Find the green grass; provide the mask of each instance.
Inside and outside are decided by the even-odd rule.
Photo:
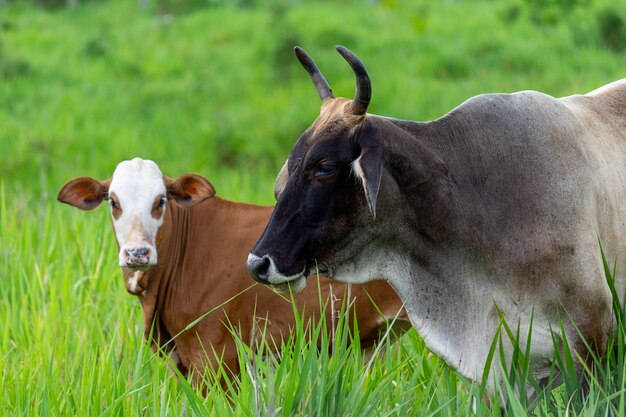
[[[589,396],[581,398],[576,392],[580,385],[566,360],[560,360],[568,383],[531,398],[511,394],[532,380],[527,371],[526,352],[520,349],[513,364],[502,365],[508,378],[485,406],[481,381],[471,384],[429,353],[414,331],[369,362],[341,327],[330,356],[326,339],[322,350],[305,342],[303,322],[278,358],[240,346],[243,374],[237,389],[214,390],[205,398],[170,374],[164,360],[154,356],[144,341],[139,303],[125,292],[115,253],[115,242],[105,210],[83,213],[57,203],[54,198],[61,185],[75,176],[109,177],[118,161],[138,156],[155,159],[169,177],[193,170],[209,177],[220,195],[235,200],[271,205],[273,180],[297,137],[317,115],[320,103],[309,80],[292,55],[293,44],[301,45],[315,58],[337,95],[352,96],[355,83],[351,71],[332,46],[344,43],[364,60],[373,81],[372,113],[419,120],[437,118],[474,94],[535,89],[557,96],[584,92],[626,76],[626,36],[614,18],[626,20],[626,2],[538,1],[471,2],[383,1],[212,2],[211,7],[198,0],[191,9],[174,0],[153,2],[147,10],[133,2],[82,2],[77,8],[42,9],[26,1],[0,6],[0,324],[0,415],[94,416],[99,415],[329,415],[416,416],[499,415],[503,406],[507,415],[624,416],[626,374],[623,312],[619,316],[620,330],[607,357],[597,358],[589,374]],[[513,326],[503,326],[498,337],[525,340]],[[491,360],[501,363],[497,338]]]

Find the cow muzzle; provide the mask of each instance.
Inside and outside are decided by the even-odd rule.
[[[156,264],[156,251],[148,245],[125,245],[120,252],[120,266],[135,271],[145,271],[150,266]]]
[[[273,259],[268,254],[261,257],[250,253],[247,260],[247,266],[249,273],[256,281],[265,285],[269,285],[273,289],[279,292],[286,292],[290,290],[295,293],[304,289],[306,285],[306,268],[301,272],[290,276],[286,276],[280,273],[277,268]]]

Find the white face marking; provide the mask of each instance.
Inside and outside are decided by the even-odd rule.
[[[152,214],[154,203],[161,198],[166,198],[166,190],[162,174],[158,166],[152,161],[136,158],[130,161],[122,161],[117,167],[113,175],[109,190],[109,196],[115,195],[121,213],[117,219],[113,216],[115,210],[111,207],[112,216],[116,237],[120,247],[119,260],[119,265],[133,269],[145,269],[149,266],[157,264],[157,254],[155,241],[157,232],[163,221],[163,215],[155,219]],[[161,212],[165,213],[165,206]]]
[[[137,292],[137,288],[139,276],[141,272],[142,271],[135,271],[133,275],[128,281],[129,288],[132,293],[136,294]]]
[[[135,271],[135,272],[128,282],[129,288],[131,292],[136,293],[137,281],[138,275],[140,271]]]

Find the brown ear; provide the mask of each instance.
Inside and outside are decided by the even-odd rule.
[[[175,180],[165,177],[165,182],[168,194],[168,198],[172,198],[185,207],[191,207],[204,200],[214,196],[215,190],[211,183],[208,180],[201,176],[196,174],[184,174]]]
[[[108,190],[111,180],[99,181],[89,177],[78,177],[65,184],[59,192],[56,199],[60,202],[68,204],[83,210],[91,210],[97,207],[108,195]]]

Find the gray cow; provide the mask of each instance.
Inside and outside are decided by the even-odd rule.
[[[354,99],[336,98],[311,58],[298,47],[295,53],[310,75],[322,100],[320,115],[299,138],[276,182],[277,205],[266,229],[248,257],[248,269],[255,280],[283,288],[287,282],[295,292],[305,286],[307,277],[315,267],[334,280],[356,283],[379,279],[387,280],[404,300],[412,323],[431,350],[464,375],[475,380],[483,375],[487,354],[503,314],[506,321],[526,335],[532,323],[531,357],[534,374],[541,379],[547,377],[554,353],[553,336],[566,337],[571,347],[584,357],[588,352],[578,330],[596,353],[603,354],[612,325],[612,298],[604,276],[599,240],[606,250],[608,259],[617,261],[617,291],[624,295],[626,246],[626,187],[622,178],[626,168],[626,80],[617,81],[590,93],[557,99],[532,90],[513,94],[490,94],[473,97],[436,121],[414,122],[367,114],[371,93],[370,79],[361,61],[344,47],[336,47],[355,72],[357,87]],[[565,334],[561,336],[558,322],[562,321]]]

